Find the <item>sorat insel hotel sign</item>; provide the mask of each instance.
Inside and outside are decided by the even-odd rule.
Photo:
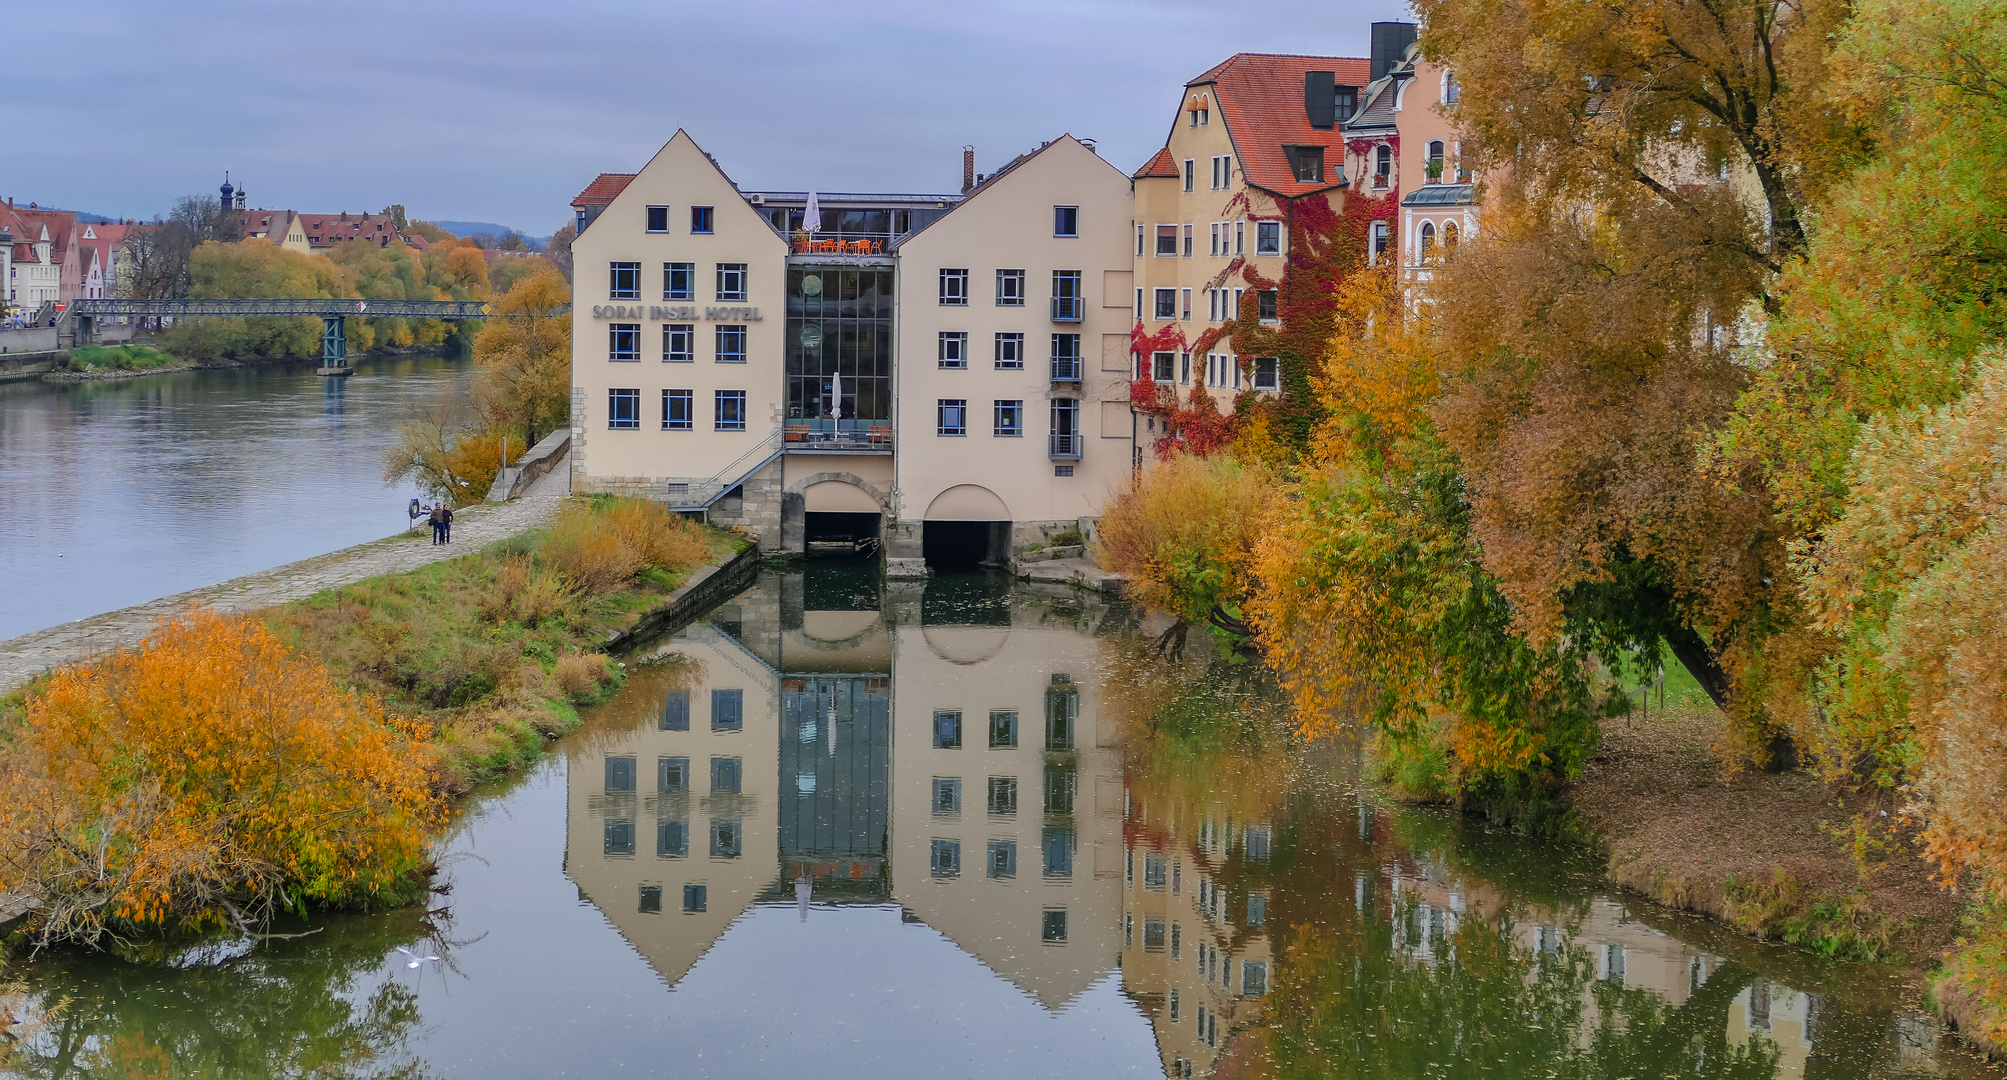
[[[698,305],[632,305],[593,305],[591,311],[594,319],[646,319],[659,321],[698,320]],[[764,321],[758,307],[706,306],[702,308],[704,320],[731,322],[747,322]]]

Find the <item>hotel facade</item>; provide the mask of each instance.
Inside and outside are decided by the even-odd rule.
[[[1227,331],[1249,303],[1265,325],[1284,319],[1274,287],[1288,268],[1292,228],[1309,199],[1338,211],[1349,197],[1399,198],[1403,166],[1427,178],[1371,226],[1370,258],[1399,258],[1412,279],[1424,276],[1429,249],[1402,243],[1397,231],[1425,229],[1428,240],[1476,230],[1469,177],[1445,168],[1454,77],[1420,61],[1411,24],[1375,23],[1371,59],[1237,54],[1185,84],[1164,147],[1131,176],[1101,158],[1092,143],[1063,134],[982,177],[965,154],[963,190],[947,195],[743,190],[682,130],[636,174],[602,173],[575,198],[572,488],[643,496],[745,531],[768,550],[802,553],[815,541],[879,543],[892,576],[924,575],[929,564],[1005,563],[1030,547],[1091,528],[1102,507],[1145,463],[1162,433],[1157,418],[1132,406],[1132,380],[1150,380],[1183,396],[1204,391],[1229,412],[1243,395],[1284,393],[1280,358],[1240,354]]]

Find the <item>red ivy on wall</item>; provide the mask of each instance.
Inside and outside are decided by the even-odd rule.
[[[1379,197],[1351,194],[1337,210],[1325,193],[1296,198],[1277,215],[1246,214],[1252,220],[1285,220],[1290,240],[1281,281],[1267,279],[1246,261],[1237,258],[1221,282],[1237,270],[1252,292],[1276,291],[1277,325],[1261,325],[1258,300],[1246,296],[1238,319],[1210,327],[1190,342],[1177,324],[1167,325],[1155,335],[1146,334],[1140,319],[1132,330],[1132,345],[1139,363],[1131,389],[1131,402],[1139,412],[1158,419],[1161,432],[1152,449],[1163,459],[1180,448],[1203,456],[1231,443],[1239,425],[1255,414],[1266,414],[1299,445],[1305,443],[1318,415],[1308,371],[1335,330],[1336,292],[1346,277],[1366,264],[1373,221],[1395,221],[1399,200],[1397,188]],[[1250,388],[1253,357],[1277,357],[1283,394],[1275,396],[1244,389],[1237,393],[1232,414],[1222,414],[1205,386],[1207,349],[1230,335],[1241,363],[1242,385]],[[1153,351],[1190,353],[1195,375],[1190,394],[1182,401],[1175,387],[1156,384],[1149,369]],[[1251,210],[1243,192],[1228,204],[1226,212]]]

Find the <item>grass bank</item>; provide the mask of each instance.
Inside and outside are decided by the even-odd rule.
[[[280,637],[327,664],[339,682],[382,699],[391,713],[421,717],[431,726],[432,784],[452,795],[533,762],[546,741],[578,727],[577,705],[600,701],[618,687],[624,672],[600,648],[664,603],[697,569],[737,552],[745,540],[681,520],[654,504],[596,496],[573,500],[550,528],[415,571],[365,580],[260,614]]]
[[[102,346],[94,345],[81,345],[70,350],[63,365],[43,376],[46,381],[79,381],[109,378],[118,378],[190,369],[194,364],[172,354],[141,345]]]

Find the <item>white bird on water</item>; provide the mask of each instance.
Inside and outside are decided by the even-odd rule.
[[[395,947],[395,951],[406,957],[408,961],[407,968],[414,969],[420,967],[423,963],[436,961],[440,959],[437,955],[431,955],[420,957],[405,947]]]

